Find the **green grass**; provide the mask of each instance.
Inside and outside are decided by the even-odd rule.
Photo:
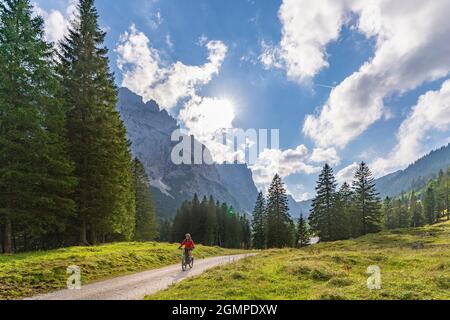
[[[84,284],[99,280],[110,278],[115,276],[128,274],[178,263],[181,258],[181,251],[177,250],[178,244],[151,243],[119,243],[90,247],[74,247],[42,252],[29,253],[10,255],[0,255],[0,299],[18,299],[67,287],[66,282],[68,276],[66,272],[68,266],[77,264],[81,269],[82,283]],[[228,250],[216,247],[210,247],[198,246],[194,255],[199,259],[207,257],[243,253],[238,250]]]
[[[300,300],[319,299],[323,300],[336,299],[365,299],[376,300],[380,299],[399,300],[428,299],[450,299],[450,222],[417,229],[408,229],[369,235],[358,239],[320,244],[299,250],[292,249],[264,251],[255,257],[245,259],[233,264],[211,270],[199,277],[182,282],[146,299],[185,299],[187,291],[191,299],[213,299],[244,300],[287,299]],[[381,268],[382,282],[382,290],[368,290],[366,269],[372,265],[377,265]],[[422,243],[425,247],[419,250],[413,249],[414,243]]]

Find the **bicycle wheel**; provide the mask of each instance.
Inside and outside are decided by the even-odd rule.
[[[182,271],[186,271],[187,266],[186,262],[185,257],[183,257],[182,262]]]

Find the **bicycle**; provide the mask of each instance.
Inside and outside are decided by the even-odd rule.
[[[192,256],[188,252],[192,250],[188,250],[184,249],[182,260],[182,271],[186,271],[188,266],[191,270],[193,268],[194,264],[194,257],[190,257]]]

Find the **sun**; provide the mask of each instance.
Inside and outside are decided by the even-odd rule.
[[[222,129],[229,129],[233,127],[233,121],[235,118],[235,107],[233,103],[230,99],[218,98],[212,98],[202,104],[202,122],[203,130],[207,132],[215,132]]]

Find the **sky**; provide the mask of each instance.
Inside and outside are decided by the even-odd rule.
[[[266,188],[276,171],[281,174],[291,194],[298,200],[311,199],[320,168],[327,162],[333,167],[339,182],[350,181],[358,162],[366,161],[376,177],[402,169],[430,151],[450,142],[450,33],[450,0],[314,0],[236,0],[230,1],[208,0],[185,1],[181,0],[137,0],[125,1],[97,0],[96,4],[100,17],[100,25],[107,33],[106,44],[109,49],[110,67],[115,73],[117,85],[127,87],[147,100],[154,99],[179,121],[180,125],[208,146],[216,160],[223,161],[233,152],[207,138],[221,128],[244,129],[280,129],[280,149],[261,150],[258,161],[251,166],[257,187]],[[46,38],[50,41],[58,41],[63,37],[76,9],[76,0],[35,0],[35,12],[45,18]]]

